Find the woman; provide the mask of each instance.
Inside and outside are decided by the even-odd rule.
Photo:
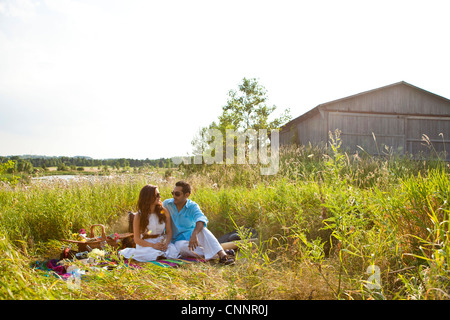
[[[132,258],[137,261],[143,262],[152,261],[162,258],[178,258],[178,252],[174,245],[171,243],[172,233],[170,214],[168,210],[162,207],[161,197],[157,187],[152,185],[146,185],[141,189],[137,205],[138,207],[138,213],[134,216],[133,224],[134,240],[137,248],[126,248],[118,252],[125,258],[128,259]]]

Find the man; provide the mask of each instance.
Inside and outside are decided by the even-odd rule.
[[[181,256],[187,256],[191,257],[204,256],[207,261],[218,256],[220,263],[227,265],[234,264],[234,258],[227,255],[216,238],[206,227],[208,220],[199,207],[197,203],[188,199],[191,193],[191,186],[187,183],[183,181],[178,181],[172,191],[173,199],[167,199],[163,202],[163,206],[169,210],[172,222],[172,227],[173,233],[172,242],[178,250]]]

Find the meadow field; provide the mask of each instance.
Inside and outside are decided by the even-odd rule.
[[[449,184],[449,165],[444,161],[397,156],[388,150],[384,156],[372,157],[362,152],[358,155],[348,154],[341,150],[337,136],[328,149],[308,146],[284,148],[280,150],[280,166],[277,176],[261,176],[257,165],[203,165],[181,166],[167,174],[161,172],[111,175],[108,179],[82,179],[75,181],[31,181],[13,186],[4,182],[0,187],[0,299],[229,299],[233,300],[306,299],[332,300],[337,299],[418,299],[450,299]],[[140,189],[147,183],[158,185],[163,199],[169,198],[175,182],[182,179],[194,186],[191,199],[198,203],[210,221],[208,228],[218,237],[237,228],[254,227],[259,233],[258,242],[242,241],[234,267],[205,263],[198,263],[177,268],[164,268],[151,264],[143,264],[136,268],[125,265],[122,260],[114,270],[94,268],[83,277],[79,286],[69,286],[65,280],[29,266],[35,262],[59,256],[62,238],[68,238],[81,228],[100,223],[107,227],[107,233],[127,231],[127,212],[134,211]],[[108,249],[113,258],[115,250]]]

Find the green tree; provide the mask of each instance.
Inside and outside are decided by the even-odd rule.
[[[16,162],[11,160],[8,160],[8,161],[4,163],[0,163],[0,175],[5,171],[9,170],[7,169],[15,168],[16,164]]]
[[[15,176],[14,173],[16,165],[16,161],[10,160],[8,160],[8,161],[4,163],[0,163],[0,181],[9,181],[12,185],[16,185],[18,183],[19,179],[19,177]],[[9,178],[3,177],[2,178],[2,174],[6,171],[7,172],[11,170],[13,175],[13,176],[8,179]]]
[[[275,105],[270,106],[267,104],[268,100],[267,91],[264,86],[258,83],[257,79],[253,78],[249,79],[243,78],[242,83],[240,83],[237,90],[230,90],[228,94],[228,99],[227,103],[223,108],[222,114],[219,118],[218,129],[228,128],[229,129],[242,130],[253,129],[257,130],[262,129],[277,129],[284,123],[291,119],[290,110],[287,108],[281,116],[270,121],[269,119],[271,115],[277,108]]]
[[[227,129],[231,129],[238,133],[244,133],[251,128],[257,131],[260,129],[267,129],[268,133],[273,129],[278,129],[285,123],[291,119],[290,110],[286,108],[280,116],[271,120],[271,116],[277,108],[275,105],[268,105],[268,97],[266,88],[257,82],[259,81],[254,78],[243,78],[242,82],[238,85],[238,90],[229,90],[227,104],[222,107],[222,113],[218,118],[218,122],[213,122],[207,127],[202,127],[192,141],[194,155],[200,155],[207,146],[209,142],[206,133],[210,129],[216,129],[220,130],[224,138]],[[225,152],[225,138],[223,142]]]
[[[33,170],[33,166],[31,162],[26,160],[19,160],[17,163],[17,168],[16,168],[18,172],[22,172],[31,173]]]

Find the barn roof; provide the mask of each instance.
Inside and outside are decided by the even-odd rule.
[[[450,104],[450,100],[446,98],[433,93],[408,83],[404,81],[399,82],[395,83],[385,86],[363,92],[345,97],[320,104],[314,108],[308,111],[302,115],[294,119],[282,126],[282,131],[287,130],[290,126],[294,124],[299,123],[313,116],[318,113],[320,109],[324,108],[329,105],[339,102],[367,94],[377,91],[380,91],[392,87],[402,85],[408,86],[423,93],[439,98]]]

